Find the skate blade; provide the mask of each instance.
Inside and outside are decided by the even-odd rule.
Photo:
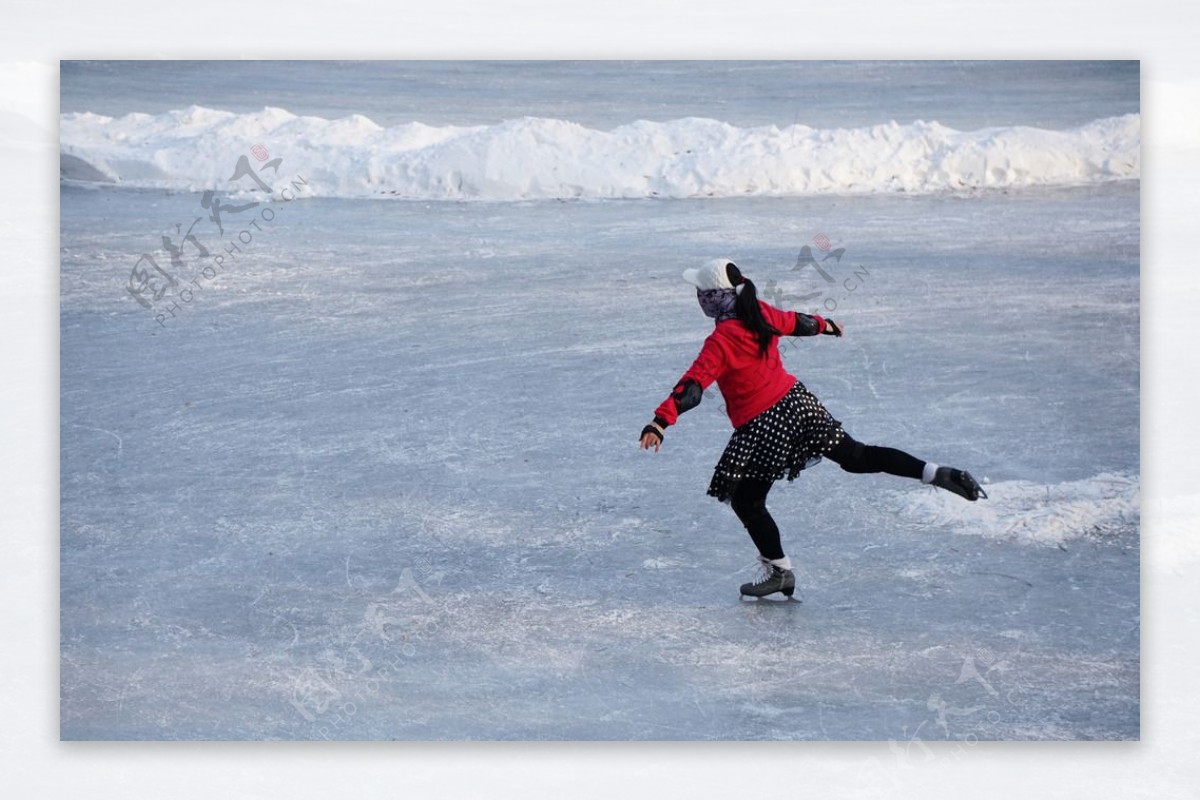
[[[803,599],[798,593],[791,595],[784,595],[777,592],[766,595],[758,596],[743,594],[739,593],[739,601],[745,604],[753,602],[761,602],[769,604],[773,604],[802,603]]]

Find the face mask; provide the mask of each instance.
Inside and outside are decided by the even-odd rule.
[[[706,315],[718,322],[723,320],[737,318],[735,307],[737,296],[733,289],[725,289],[703,290],[697,289],[697,295],[700,306]]]

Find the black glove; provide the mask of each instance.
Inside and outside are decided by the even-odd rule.
[[[658,439],[660,446],[664,439],[664,427],[654,423],[645,426],[642,430],[638,438],[639,443],[646,434],[652,434]]]
[[[843,336],[843,330],[841,326],[831,319],[825,318],[826,327],[823,334],[839,337]]]

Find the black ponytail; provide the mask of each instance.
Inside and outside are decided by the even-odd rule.
[[[732,263],[727,263],[726,270],[730,281],[737,290],[735,309],[738,319],[757,337],[760,357],[766,357],[773,338],[781,336],[781,332],[769,324],[762,315],[755,285],[742,275],[738,267]]]

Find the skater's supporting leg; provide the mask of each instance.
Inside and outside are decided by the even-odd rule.
[[[766,507],[765,502],[768,493],[772,486],[772,482],[748,478],[740,481],[735,489],[731,499],[731,505],[734,511],[747,530],[762,557],[768,560],[782,560],[784,556],[778,527]]]
[[[899,449],[863,444],[853,439],[849,434],[845,434],[837,446],[827,454],[828,458],[841,466],[844,471],[855,473],[875,473],[882,472],[908,478],[921,479],[926,463]]]

